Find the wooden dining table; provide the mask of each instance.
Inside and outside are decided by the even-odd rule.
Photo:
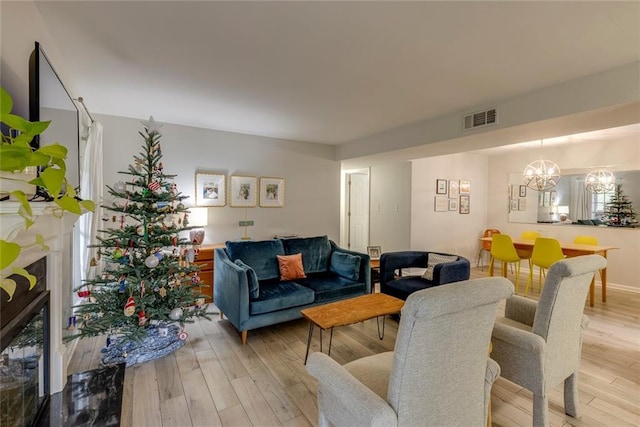
[[[560,242],[561,249],[566,257],[573,257],[594,254],[600,255],[607,259],[607,251],[620,248],[606,245],[591,245],[568,242]],[[527,240],[522,239],[513,241],[515,248],[521,251],[532,253],[535,240]],[[602,303],[606,302],[607,269],[606,267],[600,271],[602,299]],[[591,283],[589,297],[589,304],[593,308],[595,299],[595,275]],[[478,240],[484,242],[492,242],[492,237],[483,237]],[[493,262],[489,267],[489,275],[493,276]]]

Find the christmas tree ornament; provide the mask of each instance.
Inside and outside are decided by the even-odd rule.
[[[182,328],[179,334],[178,333],[178,338],[182,341],[186,341],[186,340],[188,337],[188,333],[183,329]]]
[[[145,312],[142,310],[141,309],[138,313],[138,318],[139,320],[138,325],[140,326],[144,326],[147,320],[146,317]]]
[[[194,248],[190,248],[186,251],[185,256],[185,258],[187,262],[192,263],[195,261],[195,250]]]
[[[112,257],[114,259],[118,259],[122,257],[123,255],[123,251],[121,249],[117,249],[113,252]]]
[[[94,267],[97,266],[97,261],[95,257],[92,257],[90,261],[90,267]]]
[[[70,330],[74,330],[76,327],[76,316],[70,316],[68,320],[68,327],[66,327]]]
[[[150,190],[154,192],[157,191],[160,187],[160,183],[157,181],[153,181],[148,184],[149,191]]]
[[[159,258],[156,256],[152,254],[153,255],[149,255],[145,260],[145,265],[149,268],[154,268],[158,266],[159,262]]]
[[[160,337],[164,337],[168,336],[169,327],[163,322],[159,324],[158,329],[158,334]]]
[[[203,298],[197,298],[196,301],[195,308],[198,309],[202,306],[204,305],[205,299]]]
[[[119,293],[124,293],[126,289],[126,281],[125,276],[121,276],[121,277],[119,280]]]
[[[181,308],[177,307],[177,308],[172,309],[169,315],[169,317],[173,320],[179,320],[182,316],[183,315],[183,311]]]
[[[115,183],[113,187],[116,192],[121,193],[125,193],[126,191],[126,183],[123,181],[119,181]]]
[[[140,236],[144,236],[145,232],[145,227],[144,229],[143,225],[138,225],[136,228],[136,234]]]
[[[164,286],[160,288],[158,292],[161,297],[164,298],[166,297],[167,293],[167,291]]]
[[[82,298],[86,298],[90,296],[91,292],[88,290],[84,290],[77,292],[78,297]]]
[[[131,317],[135,312],[135,303],[134,298],[130,296],[127,300],[124,307],[124,315],[127,317]]]
[[[106,213],[102,215],[102,221],[107,222],[109,219],[108,215]]]

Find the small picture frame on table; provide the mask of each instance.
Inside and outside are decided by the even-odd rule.
[[[470,212],[470,196],[468,195],[461,195],[460,198],[459,209],[459,213],[462,214],[469,214]]]
[[[233,175],[230,177],[229,192],[229,201],[231,207],[255,207],[257,204],[257,178],[254,176],[249,176]]]
[[[436,194],[447,194],[448,183],[447,180],[441,179],[437,179],[436,182]]]
[[[381,246],[367,246],[367,253],[369,256],[371,260],[379,260],[381,255]]]
[[[213,207],[222,207],[226,205],[226,177],[224,174],[206,173],[196,173],[195,178],[195,194],[196,206]]]
[[[273,207],[277,208],[284,207],[285,187],[285,183],[284,178],[274,177],[260,177],[260,207]]]

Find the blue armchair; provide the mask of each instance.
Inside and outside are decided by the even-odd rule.
[[[435,252],[417,251],[384,252],[380,259],[380,292],[405,300],[412,293],[419,290],[454,282],[470,279],[470,265],[469,260],[461,256]],[[403,275],[401,270],[409,268],[426,269],[425,274],[419,275]]]

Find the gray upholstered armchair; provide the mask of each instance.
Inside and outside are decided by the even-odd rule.
[[[513,286],[507,279],[500,277],[489,277],[426,289],[410,294],[403,309],[394,351],[379,354],[359,359],[342,366],[323,353],[312,353],[307,364],[307,371],[318,379],[318,406],[320,426],[400,426],[430,425],[435,426],[481,426],[486,424],[491,386],[499,374],[499,366],[488,357],[490,338],[499,302],[513,294]]]
[[[492,358],[500,364],[503,377],[533,392],[533,425],[538,426],[548,425],[548,393],[564,380],[565,413],[576,418],[578,411],[577,375],[581,357],[582,333],[588,322],[588,318],[583,315],[584,304],[595,272],[606,267],[606,260],[598,255],[589,255],[561,260],[552,265],[547,274],[543,289],[538,302],[519,296],[514,296],[506,300],[505,317],[496,320],[492,338],[493,346]]]

